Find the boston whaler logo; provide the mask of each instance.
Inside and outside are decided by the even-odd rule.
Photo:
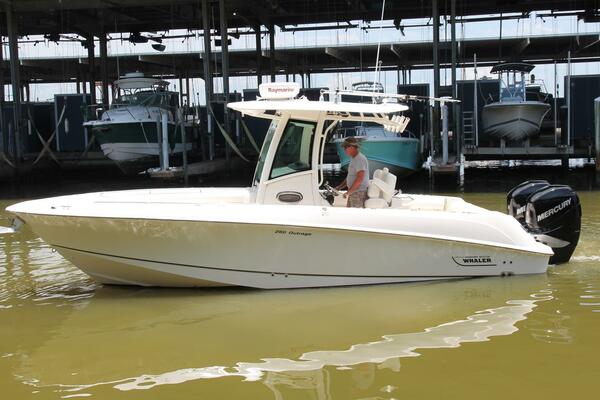
[[[571,204],[572,198],[570,198],[552,208],[549,209],[542,213],[537,216],[537,222],[539,222],[547,218],[569,206]]]
[[[496,263],[494,263],[491,256],[452,256],[455,263],[461,266],[470,266],[476,267],[483,266],[496,266]]]

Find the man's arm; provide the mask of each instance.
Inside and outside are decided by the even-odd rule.
[[[341,183],[334,188],[337,190],[342,190],[346,188],[347,188],[347,179],[344,179],[342,183]]]
[[[352,188],[351,186],[346,193],[348,197],[350,195],[359,189],[361,184],[365,178],[365,170],[362,170],[357,172],[355,181],[353,183]]]

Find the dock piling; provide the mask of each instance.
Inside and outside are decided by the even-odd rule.
[[[177,109],[177,117],[179,122],[179,126],[182,140],[181,140],[183,148],[182,150],[182,154],[184,185],[186,188],[188,185],[188,170],[187,147],[187,142],[185,122],[181,108]]]
[[[109,90],[108,67],[107,60],[108,56],[107,41],[107,34],[103,31],[99,37],[100,61],[101,89],[102,87],[102,104],[104,108],[108,109],[108,105],[110,101]]]
[[[21,137],[21,102],[22,98],[20,89],[21,83],[18,44],[18,37],[16,21],[14,21],[14,12],[11,3],[6,3],[5,8],[8,36],[9,34],[9,57],[11,76],[11,83],[13,98],[13,119],[12,140],[13,146],[12,151],[17,164],[18,164],[22,156]],[[9,143],[11,139],[10,130],[9,131]]]
[[[168,123],[168,114],[164,111],[161,115],[162,121],[161,119],[162,130],[161,153],[162,153],[161,162],[161,170],[166,171],[169,167],[169,149],[168,128],[169,130]]]
[[[255,34],[255,38],[256,60],[256,66],[257,86],[262,84],[262,52],[261,27],[260,23],[254,26]]]
[[[275,55],[275,31],[274,24],[270,24],[269,27],[269,47],[270,69],[270,82],[275,82],[276,78],[275,77],[275,59],[274,61]]]
[[[478,91],[478,87],[477,64],[477,54],[474,54],[473,59],[474,57],[474,76],[473,80],[474,86],[473,102],[474,100],[473,118],[473,122],[475,137],[475,146],[479,148],[479,120]]]
[[[600,97],[595,99],[594,104],[595,128],[595,161],[596,171],[600,174]]]
[[[212,99],[213,85],[211,66],[211,29],[210,25],[208,0],[202,0],[202,21],[203,33],[204,49],[202,57],[205,88],[205,99],[207,110],[207,131],[209,152],[209,159],[213,161],[215,152],[214,145],[214,128],[211,114],[209,110]]]
[[[449,157],[448,152],[448,130],[449,126],[448,115],[448,106],[446,103],[442,103],[441,107],[442,113],[442,130],[443,134],[442,135],[442,164],[448,164]]]
[[[438,0],[432,0],[432,16],[433,44],[432,65],[433,63],[433,85],[434,97],[439,98],[440,96],[440,74],[439,51],[439,44],[440,40],[439,35],[439,21],[440,21]],[[433,151],[435,152],[439,151],[440,136],[439,138],[440,131],[439,127],[440,113],[440,108],[437,102],[433,102],[433,117],[432,132],[434,140],[434,146]]]
[[[229,65],[228,42],[229,39],[228,34],[227,13],[226,8],[226,4],[224,0],[219,0],[220,21],[222,68],[223,94],[224,99],[223,102],[223,123],[225,131],[229,133],[231,132],[230,115],[227,105],[229,100]],[[230,146],[226,144],[225,152],[226,154],[226,159],[230,160],[231,154],[231,150]]]
[[[95,75],[95,53],[94,48],[95,50],[94,35],[90,35],[86,38],[87,44],[88,57],[89,77],[89,92],[91,96],[91,104],[96,106],[97,98],[96,100]]]

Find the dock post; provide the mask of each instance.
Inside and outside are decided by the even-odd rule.
[[[473,79],[474,85],[474,101],[473,118],[475,138],[475,146],[478,147],[479,145],[479,119],[478,112],[479,114],[478,97],[479,99],[478,93],[477,60],[477,56],[478,55],[474,54],[474,81]]]
[[[223,128],[230,136],[231,130],[230,117],[229,110],[227,106],[229,99],[229,73],[228,36],[227,14],[225,0],[219,0],[220,18],[221,49],[222,59],[222,69],[223,91],[224,100],[223,105]],[[227,160],[231,159],[231,148],[226,142],[225,151]]]
[[[558,93],[557,70],[557,63],[558,62],[554,61],[554,103],[553,108],[554,114],[553,119],[554,117],[554,143],[555,147],[558,146],[558,111],[557,107],[558,105],[557,101]]]
[[[179,105],[182,106],[183,104],[184,97],[183,88],[183,78],[180,71],[178,79],[179,87]]]
[[[7,27],[9,38],[9,56],[11,75],[11,83],[13,98],[13,128],[12,132],[14,136],[12,141],[15,160],[19,163],[22,155],[21,140],[21,108],[20,71],[18,45],[18,40],[17,27],[14,20],[14,12],[10,3],[6,3],[5,7]],[[8,143],[10,143],[10,131]]]
[[[104,109],[108,109],[109,101],[110,103],[109,89],[108,68],[107,63],[108,59],[107,38],[106,32],[103,30],[99,37],[100,63],[101,86],[102,90],[102,104]]]
[[[446,103],[442,103],[441,107],[442,113],[442,133],[443,131],[442,140],[442,162],[444,165],[448,163],[449,158],[448,153],[449,153],[448,144],[448,129],[449,125],[448,120],[448,106]]]
[[[159,161],[159,165],[161,169],[163,165],[163,161],[162,140],[162,133],[161,120],[161,116],[159,113],[156,118],[156,127],[155,125],[156,133],[156,137],[158,149]]]
[[[96,82],[95,75],[95,51],[94,36],[90,34],[87,38],[88,63],[89,69],[89,87],[91,98],[91,104],[96,106],[96,95],[95,80]]]
[[[451,57],[452,61],[451,70],[452,96],[453,99],[457,99],[458,95],[457,90],[457,84],[456,82],[457,78],[456,74],[457,64],[457,52],[456,29],[456,0],[451,0]],[[458,161],[462,152],[462,132],[461,125],[459,122],[460,117],[458,104],[452,103],[452,110],[453,122],[452,129],[453,137],[455,144],[455,152]]]
[[[275,59],[274,61],[275,55],[275,31],[274,24],[271,23],[269,26],[269,47],[270,69],[270,82],[275,82],[275,63],[274,65]]]
[[[3,110],[4,110],[5,96],[4,65],[0,65],[0,128],[0,155],[4,157],[6,156],[6,140],[7,138]],[[4,60],[3,51],[3,38],[0,34],[0,60]]]
[[[438,98],[440,93],[440,75],[439,52],[439,15],[438,0],[432,0],[432,14],[433,44],[433,56],[432,60],[433,66],[434,97]],[[433,149],[434,153],[439,150],[440,134],[439,124],[440,118],[440,109],[438,103],[434,101],[433,108],[432,130],[434,147]]]
[[[214,128],[210,110],[212,97],[213,85],[211,66],[211,35],[208,0],[202,0],[202,20],[203,32],[204,50],[202,58],[203,60],[203,64],[205,87],[205,93],[207,113],[207,121],[208,151],[210,160],[214,160]]]
[[[190,97],[190,82],[189,71],[186,71],[185,84],[186,91],[185,89],[186,97],[186,109],[189,110],[191,106],[193,98],[193,97],[194,96]]]
[[[600,97],[595,99],[594,104],[595,126],[595,159],[596,171],[600,174]]]
[[[181,134],[181,140],[183,149],[182,150],[183,173],[184,179],[184,186],[187,187],[188,185],[188,170],[187,147],[187,139],[186,134],[185,123],[181,107],[177,111],[177,117]]]
[[[168,113],[166,112],[161,113],[162,137],[160,150],[162,155],[161,158],[161,170],[166,171],[169,167],[169,143],[168,132],[169,128],[168,123]]]
[[[4,130],[4,76],[4,67],[3,62],[0,66],[0,153],[5,155],[6,151],[6,133]],[[0,34],[0,60],[4,60],[4,49],[2,48],[4,45],[4,38]]]
[[[568,69],[567,82],[567,86],[565,94],[567,97],[566,101],[567,103],[567,147],[571,146],[571,123],[572,125],[571,116],[572,116],[571,109],[571,52],[569,49],[568,54]]]
[[[256,66],[257,86],[262,84],[262,51],[261,46],[262,48],[261,33],[261,24],[259,23],[254,27],[255,33],[255,37],[256,59]]]

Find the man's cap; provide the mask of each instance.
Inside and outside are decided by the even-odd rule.
[[[347,137],[342,144],[342,147],[345,148],[353,146],[357,148],[361,147],[360,146],[360,142],[357,138],[353,137]]]

